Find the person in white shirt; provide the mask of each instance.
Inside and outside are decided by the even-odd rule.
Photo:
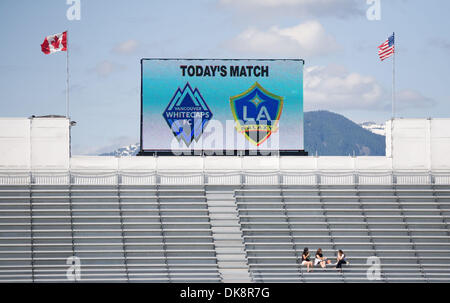
[[[331,263],[331,260],[328,260],[325,256],[324,258],[322,250],[323,249],[319,248],[316,253],[315,260],[314,266],[315,265],[316,267],[319,263],[322,268],[326,268],[326,265]]]

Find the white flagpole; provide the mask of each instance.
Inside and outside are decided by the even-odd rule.
[[[66,49],[67,47],[66,54],[66,78],[66,117],[69,118],[69,32],[67,29],[66,34]]]
[[[395,119],[395,60],[396,50],[395,43],[396,45],[395,31],[393,34],[394,40],[394,44],[393,63],[393,67],[392,86],[392,109],[391,128],[390,132],[391,136],[391,140],[390,145],[391,149],[390,151],[391,155],[390,155],[392,160],[393,158],[393,151],[394,153],[393,147],[394,143],[393,142],[394,119]],[[391,165],[393,165],[392,162]]]
[[[393,63],[393,71],[392,90],[392,119],[396,118],[395,117],[395,60],[397,47],[396,46],[397,43],[396,42],[395,32],[393,34],[394,40],[394,44]]]

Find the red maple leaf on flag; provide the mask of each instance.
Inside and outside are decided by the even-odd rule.
[[[60,44],[58,36],[54,36],[54,38],[53,38],[51,43],[54,48],[57,49],[58,49]]]
[[[47,39],[45,39],[43,43],[41,45],[41,49],[44,54],[49,54],[51,53],[49,43]]]
[[[63,51],[67,51],[67,46],[68,42],[67,37],[67,31],[65,31],[65,32],[57,34],[55,34],[45,37],[44,41],[41,45],[41,49],[44,54],[50,54],[56,52]]]

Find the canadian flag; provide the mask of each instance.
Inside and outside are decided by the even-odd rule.
[[[44,41],[41,45],[42,52],[45,54],[49,54],[60,51],[67,51],[67,31],[62,33],[51,35],[52,36],[47,36]]]

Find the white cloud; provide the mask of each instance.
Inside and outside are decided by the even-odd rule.
[[[349,72],[345,67],[337,65],[330,65],[328,66],[318,66],[306,67],[304,73],[304,100],[305,110],[314,110],[318,109],[335,110],[370,110],[391,111],[391,91],[383,89],[382,85],[373,77],[353,72]],[[396,93],[396,106],[397,110],[401,110],[415,108],[424,108],[433,106],[436,104],[435,100],[424,96],[419,92],[412,89],[401,90]]]
[[[329,66],[325,67],[319,66],[315,66],[305,68],[304,79],[304,101],[306,110],[319,109],[339,110],[344,109],[362,109],[383,108],[383,90],[380,84],[373,77],[349,72],[342,66]]]
[[[324,55],[336,51],[339,47],[334,37],[326,32],[323,26],[318,21],[310,21],[291,27],[281,28],[274,26],[266,31],[259,30],[255,28],[249,28],[238,35],[236,38],[229,42],[229,47],[241,52],[257,55],[269,55],[273,57],[285,56],[297,58]]]
[[[110,61],[105,60],[103,61],[98,63],[95,68],[90,71],[92,71],[96,72],[98,76],[103,77],[107,77],[113,73],[117,71],[124,70],[124,67]]]
[[[122,54],[130,54],[136,51],[139,46],[139,42],[136,40],[131,39],[118,44],[113,48],[113,52],[115,53]]]
[[[250,10],[258,9],[265,10],[271,13],[275,13],[292,14],[300,16],[330,16],[345,17],[355,15],[364,15],[366,7],[364,0],[220,0],[220,3],[225,6],[230,6],[240,10],[243,9],[247,12]]]
[[[438,38],[431,38],[430,40],[429,38],[428,44],[433,46],[436,47],[446,50],[450,50],[450,41],[446,39]]]
[[[420,92],[410,89],[399,91],[396,95],[396,105],[395,103],[396,109],[400,110],[410,108],[427,108],[436,105],[436,100],[423,96]]]

